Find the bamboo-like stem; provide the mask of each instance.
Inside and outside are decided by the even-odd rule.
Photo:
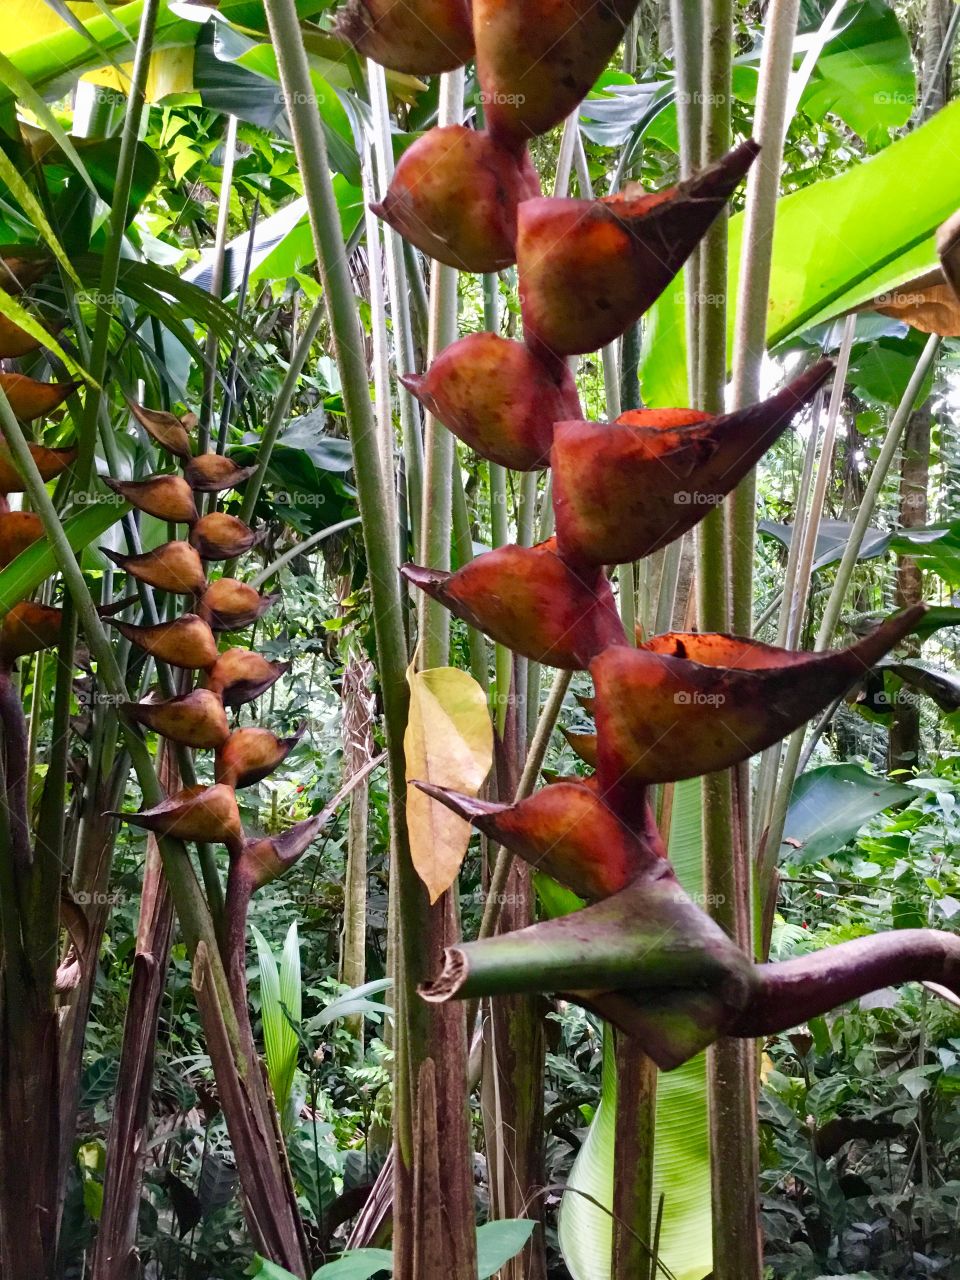
[[[892,419],[860,504],[820,625],[814,647],[815,651],[822,652],[831,645],[840,619],[842,607],[878,497],[896,454],[902,436],[929,373],[935,362],[941,339],[936,335],[930,335]],[[804,729],[799,729],[791,736],[784,754],[784,761],[765,839],[760,876],[760,892],[768,891],[776,867],[786,819],[803,745]]]
[[[145,100],[145,87],[160,4],[160,0],[144,0],[128,96],[127,113],[124,122],[98,290],[99,295],[88,371],[96,384],[88,387],[78,431],[78,456],[74,474],[77,491],[88,492],[93,472],[97,427],[109,354],[110,332],[116,308],[116,295],[123,242],[135,164],[141,117]]]
[[[766,327],[777,200],[779,193],[788,92],[792,70],[792,56],[800,0],[779,0],[769,8],[765,31],[753,133],[762,149],[748,176],[732,358],[732,409],[742,408],[760,399],[760,377],[766,342]],[[737,568],[732,580],[732,627],[736,634],[751,635],[753,619],[753,570],[756,530],[756,473],[754,469],[732,495],[729,519],[731,564]]]
[[[416,369],[415,345],[402,239],[393,228],[385,224],[383,228],[390,310],[394,338],[397,372],[410,373]],[[424,461],[419,409],[414,397],[402,384],[398,384],[397,393],[399,403],[407,500],[414,548],[420,546]],[[385,73],[379,64],[367,61],[367,74],[374,125],[374,140],[378,177],[378,198],[383,200],[395,169]]]
[[[223,295],[225,259],[229,222],[229,217],[236,149],[238,121],[236,115],[228,115],[221,175],[221,187],[214,241],[210,291],[214,298],[219,301]],[[201,453],[207,449],[210,439],[213,421],[219,342],[217,334],[211,329],[207,335],[204,348],[204,370],[198,442]]]
[[[399,955],[397,965],[397,1020],[404,1040],[424,1037],[428,1015],[417,1003],[415,989],[425,964],[423,945],[427,898],[410,860],[405,821],[405,769],[403,735],[407,720],[408,692],[405,677],[408,662],[394,531],[388,515],[379,449],[370,401],[361,333],[319,114],[315,111],[308,64],[293,0],[266,0],[265,8],[293,128],[294,141],[303,180],[343,392],[352,449],[371,587],[379,671],[384,703],[391,798],[391,835],[399,927]],[[405,1070],[407,1058],[400,1052],[394,1094],[399,1196],[397,1208],[409,1210],[408,1172],[412,1158],[416,1083]]]
[[[509,523],[507,507],[507,471],[503,466],[489,461],[488,465],[491,532],[491,545],[494,550],[509,543]],[[507,646],[494,644],[495,695],[495,721],[499,738],[503,739],[509,705],[513,666],[513,654]],[[484,275],[483,283],[484,326],[487,331],[499,333],[500,323],[498,278],[494,275]],[[568,135],[565,128],[564,139]]]

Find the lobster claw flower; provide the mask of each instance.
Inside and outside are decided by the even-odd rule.
[[[121,481],[104,476],[104,483],[136,508],[159,519],[174,523],[194,524],[199,518],[192,489],[182,476],[175,474],[159,474],[142,481]]]
[[[740,481],[787,428],[798,411],[828,379],[833,369],[831,361],[821,361],[767,400],[732,413],[713,417],[687,410],[640,410],[625,414],[615,423],[568,422],[556,424],[551,455],[558,545],[562,554],[577,564],[611,564],[637,560],[670,543],[703,519]]]
[[[624,644],[624,633],[609,583],[601,568],[581,572],[573,569],[557,553],[553,539],[531,548],[508,545],[483,554],[452,574],[408,564],[401,570],[406,578],[461,618],[515,652],[541,663],[568,669],[584,669],[606,646]]]
[[[424,376],[410,375],[401,381],[452,433],[483,457],[511,469],[526,471],[548,466],[554,423],[581,417],[581,407],[573,376],[564,360],[542,360],[525,345],[484,331],[467,337],[442,350]]]
[[[524,328],[530,344],[564,356],[591,352],[610,343],[642,316],[672,280],[722,209],[758,153],[757,143],[748,140],[711,167],[667,190],[637,195],[630,192],[593,201],[545,198],[525,202],[518,211],[517,256]]]
[[[62,626],[62,610],[26,600],[13,605],[4,616],[0,625],[0,667],[8,669],[20,657],[56,646],[60,641]]]
[[[364,56],[392,70],[417,76],[435,75],[458,68],[473,57],[474,45],[469,0],[349,0],[337,15],[336,34],[352,45]]]
[[[215,631],[237,631],[253,623],[271,608],[280,597],[278,593],[261,595],[256,589],[235,579],[222,577],[211,583],[205,591],[197,607],[199,615],[205,618]]]
[[[133,813],[112,811],[109,816],[118,817],[130,824],[152,831],[158,835],[202,843],[224,843],[231,852],[238,851],[243,841],[243,831],[235,793],[230,787],[218,784],[211,786],[193,786],[173,794],[153,808]]]
[[[127,403],[134,418],[139,424],[164,450],[183,460],[189,460],[192,455],[192,447],[187,425],[194,421],[192,414],[181,418],[169,412],[149,409],[128,398]]]
[[[43,525],[39,517],[34,512],[16,511],[2,511],[0,515],[0,568],[5,567],[31,545],[41,539],[44,535]]]
[[[598,776],[602,790],[677,780],[714,772],[744,760],[787,736],[851,687],[920,622],[926,607],[919,604],[887,619],[879,628],[846,649],[815,653],[776,649],[751,640],[730,636],[669,634],[636,649],[624,646],[607,649],[590,665],[596,691]]]
[[[220,560],[231,559],[244,553],[262,541],[265,532],[255,532],[237,518],[223,512],[214,512],[201,518],[190,530],[190,542],[202,558],[208,560]]]
[[[223,744],[218,751],[215,764],[215,776],[217,781],[238,788],[254,785],[274,771],[300,741],[306,727],[303,723],[292,736],[280,738],[268,730],[257,727],[245,727],[234,732]]]
[[[137,703],[126,703],[123,708],[129,717],[169,740],[197,749],[216,749],[222,747],[230,735],[223,703],[218,695],[206,689],[199,688],[168,700],[149,700]]]
[[[518,151],[504,148],[488,134],[454,125],[431,129],[403,154],[383,202],[372,206],[373,211],[425,254],[458,270],[479,273],[494,272],[512,265],[516,260],[517,210],[521,202],[541,195],[540,181],[524,147]]]
[[[104,554],[123,571],[157,589],[177,594],[192,595],[203,591],[206,585],[206,577],[200,557],[195,549],[185,542],[174,540],[145,553],[129,556],[103,548]]]
[[[321,813],[298,823],[279,836],[248,840],[243,847],[242,858],[245,869],[254,888],[259,888],[286,873],[300,858],[325,824],[326,815]]]
[[[221,653],[207,673],[204,681],[205,687],[221,695],[225,706],[233,708],[255,699],[268,690],[291,666],[290,662],[278,663],[271,662],[252,650],[233,647]]]
[[[485,116],[490,129],[505,138],[519,143],[546,132],[565,119],[585,97],[607,65],[637,7],[637,0],[520,0],[473,0],[478,79],[484,92]]]
[[[113,619],[108,620],[121,634],[157,660],[182,669],[206,669],[213,666],[218,657],[216,640],[208,624],[195,614],[186,614],[174,620],[153,625],[141,626]]]
[[[61,405],[80,385],[76,382],[51,383],[39,381],[21,374],[11,373],[0,373],[0,388],[6,396],[15,417],[21,421],[29,421],[50,413]]]
[[[206,453],[190,459],[184,467],[184,477],[191,489],[200,492],[218,492],[229,489],[235,488],[256,471],[256,465],[240,466],[231,459],[214,453]]]
[[[598,900],[616,893],[639,876],[651,872],[665,857],[655,826],[647,822],[645,830],[631,830],[607,806],[596,787],[580,781],[561,780],[512,805],[499,804],[464,795],[429,783],[416,781],[412,783],[489,837],[588,900]]]

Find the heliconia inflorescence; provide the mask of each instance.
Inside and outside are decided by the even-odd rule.
[[[492,462],[521,471],[550,467],[556,536],[536,547],[504,546],[480,555],[454,572],[405,564],[406,579],[499,643],[534,661],[591,673],[596,695],[586,703],[597,732],[571,735],[571,744],[595,772],[588,778],[561,778],[517,804],[495,804],[413,779],[414,784],[512,852],[551,874],[588,901],[580,913],[447,950],[444,971],[421,991],[428,1001],[531,991],[563,991],[639,1039],[660,1067],[675,1067],[721,1035],[754,1035],[787,1025],[781,994],[802,1001],[804,1017],[882,984],[924,976],[960,990],[960,942],[943,933],[844,944],[801,968],[754,965],[677,883],[648,802],[650,787],[734,766],[788,735],[844,693],[921,622],[923,607],[902,612],[847,649],[813,654],[778,649],[736,636],[673,633],[628,643],[607,576],[608,566],[648,557],[686,533],[730,494],[833,375],[829,360],[805,369],[767,400],[730,413],[711,416],[688,407],[630,410],[611,424],[585,421],[567,360],[617,341],[666,289],[744,179],[760,148],[748,138],[711,166],[657,193],[632,184],[613,196],[576,200],[542,196],[526,145],[570,115],[604,69],[636,7],[636,0],[472,0],[472,38],[449,46],[450,64],[433,48],[432,72],[465,62],[475,46],[484,130],[434,128],[408,149],[377,212],[425,254],[462,270],[492,272],[516,262],[524,341],[476,333],[440,351],[424,374],[403,377],[407,389],[461,441]],[[423,25],[433,19],[436,34],[466,11],[456,6],[352,0],[339,30],[388,67],[411,70],[415,45],[428,57]]]
[[[254,650],[236,647],[220,649],[219,633],[241,631],[256,622],[278,599],[233,576],[208,579],[206,562],[237,558],[257,544],[261,537],[235,516],[212,510],[203,515],[204,496],[239,485],[255,471],[216,454],[194,455],[190,433],[195,422],[192,414],[179,417],[129,402],[133,417],[164,450],[178,460],[182,473],[163,473],[138,481],[105,480],[108,485],[138,510],[187,528],[185,535],[137,556],[106,552],[123,572],[164,592],[188,597],[188,609],[175,618],[151,625],[139,625],[108,616],[107,621],[138,648],[174,668],[197,673],[197,686],[167,699],[154,691],[141,701],[123,704],[122,713],[131,721],[178,745],[214,752],[212,784],[184,788],[148,810],[116,815],[161,837],[226,846],[229,862],[222,948],[232,995],[238,1006],[244,999],[245,919],[251,893],[289,870],[317,836],[327,815],[306,819],[279,836],[250,836],[243,830],[236,792],[267,777],[297,745],[304,728],[284,739],[261,727],[231,728],[227,712],[263,695],[289,668],[289,663],[272,662]],[[9,613],[0,634],[0,664],[18,648],[17,620]],[[45,460],[53,475],[60,459]],[[38,620],[50,629],[53,620]]]

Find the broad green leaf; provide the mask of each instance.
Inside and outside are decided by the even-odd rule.
[[[505,1219],[488,1222],[477,1228],[477,1246],[478,1280],[488,1280],[523,1249],[532,1235],[537,1222],[529,1219]]]
[[[814,551],[813,569],[817,570],[841,559],[854,527],[851,522],[824,520],[820,525]],[[875,529],[868,529],[864,537],[858,559],[863,560],[873,558],[883,554],[890,543],[891,534]],[[793,523],[778,523],[768,520],[761,520],[758,525],[758,532],[773,538],[789,549],[794,531]]]
[[[27,598],[43,581],[57,570],[58,566],[52,548],[44,539],[30,546],[0,572],[0,615],[4,614],[17,603]],[[112,501],[105,501],[91,504],[64,522],[64,531],[74,552],[79,552],[99,538],[130,509],[129,504]]]
[[[141,0],[114,8],[109,15],[100,13],[94,5],[77,5],[75,11],[82,17],[86,35],[70,29],[41,0],[4,0],[4,49],[10,61],[32,86],[50,101],[73,87],[78,77],[105,65],[111,58],[122,61],[133,55],[145,5]],[[177,46],[194,46],[198,24],[175,13],[170,0],[160,0],[153,46],[154,51]],[[0,108],[14,101],[17,92],[0,84]]]
[[[34,113],[40,123],[57,143],[91,193],[96,194],[96,189],[71,139],[43,98],[30,82],[4,54],[0,52],[0,83],[15,94],[20,103]]]
[[[707,1117],[706,1058],[703,1053],[676,1070],[658,1075],[658,1084],[654,1182],[655,1201],[664,1195],[664,1216],[659,1257],[679,1280],[702,1280],[712,1267],[710,1168]],[[601,1102],[567,1183],[570,1192],[583,1191],[608,1208],[612,1205],[616,1108],[616,1075],[609,1037],[605,1039]],[[610,1280],[612,1217],[580,1194],[566,1194],[561,1205],[559,1230],[562,1253],[573,1280]],[[686,891],[694,895],[703,893],[701,782],[694,779],[676,784],[669,845],[671,860]]]
[[[826,765],[804,772],[795,783],[785,824],[781,856],[791,863],[800,865],[817,862],[829,857],[845,846],[872,817],[895,804],[904,803],[916,798],[916,790],[868,773],[856,764],[844,763]]]
[[[0,179],[8,188],[10,192],[59,262],[70,279],[80,286],[80,280],[57,237],[50,225],[40,203],[16,166],[1,146],[0,149]]]
[[[370,1280],[383,1274],[392,1275],[392,1252],[381,1249],[368,1248],[349,1251],[334,1261],[323,1266],[314,1273],[313,1280]]]
[[[410,689],[410,713],[404,741],[407,780],[426,781],[471,795],[477,795],[491,768],[493,756],[493,730],[483,689],[468,673],[449,666],[416,672],[411,664],[406,676]],[[469,824],[415,787],[408,787],[406,809],[412,863],[434,902],[452,885],[460,869],[472,833]]]
[[[922,259],[938,226],[960,206],[960,167],[944,165],[941,157],[960,151],[960,102],[951,103],[918,129],[841,174],[790,194],[779,201],[775,232],[767,331],[769,347],[849,306],[849,295],[869,279],[871,298],[892,285],[888,275],[903,283],[903,258],[915,249]],[[688,397],[684,327],[684,280],[681,272],[648,313],[642,367],[644,399],[649,406],[683,405]],[[730,260],[727,297],[731,350],[744,215],[738,213],[730,221]],[[909,188],[909,199],[904,196],[904,174],[919,175]]]
[[[352,1016],[358,1013],[390,1013],[390,1006],[372,1000],[368,997],[387,991],[392,985],[392,979],[384,978],[371,981],[348,991],[326,1006],[322,1011],[307,1022],[305,1029],[314,1032],[339,1019]]]
[[[301,1013],[299,948],[296,922],[290,926],[285,943],[280,971],[268,942],[256,928],[252,927],[257,949],[261,992],[261,1014],[268,1073],[278,1113],[281,1117],[285,1116],[297,1062],[299,1047],[298,1035],[289,1020],[299,1023]]]

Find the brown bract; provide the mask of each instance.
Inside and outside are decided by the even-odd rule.
[[[41,342],[5,315],[0,315],[0,358],[15,359],[36,351],[42,346]]]
[[[45,482],[57,477],[75,461],[77,454],[76,448],[51,449],[35,444],[29,444],[29,449],[35,464]],[[23,492],[25,485],[5,445],[0,450],[0,493]]]
[[[112,619],[108,620],[109,624],[117,628],[125,637],[159,661],[184,669],[205,669],[213,666],[217,659],[217,649],[216,640],[208,624],[194,614],[186,614],[172,621],[146,626],[140,626]]]
[[[52,263],[50,259],[10,257],[2,257],[0,261],[0,289],[11,294],[19,294],[44,277],[51,268]]]
[[[187,841],[224,843],[232,850],[238,851],[243,839],[243,832],[235,794],[232,788],[221,784],[208,787],[196,786],[179,791],[153,808],[135,813],[113,812],[110,816],[119,817],[129,824],[144,828],[157,834]]]
[[[158,700],[123,704],[129,717],[172,741],[198,749],[217,749],[229,738],[229,729],[223,704],[218,695],[206,689],[197,689],[177,697],[162,701]]]
[[[610,343],[642,316],[672,280],[722,209],[758,154],[758,145],[751,140],[742,144],[716,164],[672,188],[649,194],[625,194],[594,200],[542,198],[525,202],[518,210],[517,256],[522,314],[527,339],[533,345],[564,356],[591,352]]]
[[[56,646],[60,640],[62,628],[62,610],[30,601],[23,601],[14,605],[5,615],[0,626],[0,665],[7,668],[19,658],[28,654]]]
[[[32,512],[16,511],[0,512],[0,568],[5,567],[32,544],[44,536],[43,526],[39,517]]]
[[[507,150],[487,134],[456,125],[431,129],[403,154],[384,200],[371,209],[425,254],[461,271],[484,273],[502,269],[516,262],[517,210],[521,202],[541,195],[540,180],[525,150]]]
[[[272,773],[300,741],[306,727],[302,724],[294,735],[282,739],[270,731],[259,727],[246,727],[233,732],[218,752],[215,764],[215,776],[217,781],[239,788],[253,785]]]
[[[183,477],[176,474],[161,474],[142,481],[118,481],[105,476],[104,483],[138,509],[157,518],[171,522],[193,524],[199,517],[192,490]]]
[[[392,70],[418,76],[433,75],[453,70],[467,62],[475,53],[469,0],[349,0],[338,13],[335,32],[365,56]]]
[[[39,381],[21,374],[11,373],[0,373],[0,388],[6,396],[16,418],[21,421],[29,421],[50,413],[61,405],[80,385],[76,382],[51,383]]]
[[[612,895],[662,860],[665,856],[652,824],[649,832],[633,833],[607,806],[595,787],[572,781],[560,781],[513,805],[496,804],[415,780],[414,784],[498,843],[584,897],[594,901]]]
[[[676,540],[713,510],[768,450],[833,371],[831,361],[821,361],[769,399],[730,414],[709,417],[686,410],[631,411],[613,424],[570,422],[556,424],[551,455],[558,546],[565,557],[578,564],[611,564],[637,560]]]
[[[498,642],[533,660],[566,669],[583,669],[607,646],[624,643],[625,636],[610,586],[602,569],[575,570],[558,555],[554,538],[530,549],[510,544],[481,555],[453,574],[412,565],[402,567],[404,576],[454,613]]]
[[[234,707],[255,699],[271,687],[291,666],[290,662],[272,663],[254,651],[240,648],[232,648],[220,654],[205,678],[205,687],[220,694],[226,707]]]
[[[174,540],[148,552],[132,556],[128,556],[103,548],[104,554],[123,570],[132,576],[158,589],[174,593],[191,595],[201,592],[205,587],[206,579],[202,563],[196,550],[183,541]]]
[[[320,814],[299,822],[279,836],[248,840],[243,847],[242,858],[253,885],[258,888],[281,876],[295,864],[316,837],[324,824],[324,815]]]
[[[636,0],[496,0],[473,0],[478,77],[482,88],[485,117],[491,130],[506,140],[521,143],[558,125],[586,96],[609,61],[637,7]]]
[[[128,398],[128,406],[135,419],[154,440],[168,452],[179,458],[188,460],[192,453],[190,438],[185,421],[168,412],[148,409]]]
[[[409,375],[401,381],[451,432],[484,458],[511,469],[526,471],[548,466],[555,422],[578,418],[582,410],[573,377],[565,360],[539,358],[526,345],[486,332],[471,335],[444,349],[423,376]]]
[[[184,478],[193,490],[201,492],[217,492],[236,487],[256,471],[256,465],[242,467],[223,455],[205,453],[191,459],[184,467]]]
[[[215,512],[201,518],[190,530],[190,542],[202,558],[208,560],[231,559],[246,552],[262,540],[263,532],[254,532],[240,520],[226,513]]]
[[[261,595],[256,589],[235,579],[227,577],[218,579],[209,585],[198,605],[198,613],[207,619],[214,630],[227,631],[239,630],[253,623],[273,606],[280,597],[278,593]]]
[[[731,636],[666,636],[638,649],[622,646],[608,649],[590,665],[595,687],[600,789],[614,796],[628,787],[688,778],[730,767],[779,741],[839,697],[919,624],[926,606],[916,606],[890,618],[868,636],[848,648],[820,653],[780,650]]]

